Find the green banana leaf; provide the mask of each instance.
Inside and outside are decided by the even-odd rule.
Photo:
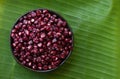
[[[0,0],[0,79],[120,79],[120,0]],[[40,8],[46,8],[54,11],[63,16],[68,22],[74,34],[74,48],[71,55],[65,63],[57,69],[53,71],[45,73],[36,72],[26,69],[20,65],[14,60],[10,47],[10,37],[9,39],[11,29],[18,18],[27,12],[35,9],[39,9]]]

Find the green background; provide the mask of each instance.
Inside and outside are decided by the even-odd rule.
[[[0,0],[0,79],[120,79],[120,0]],[[58,13],[64,17],[68,22],[72,29],[74,34],[74,48],[72,53],[68,60],[60,67],[54,71],[46,73],[40,73],[34,72],[24,68],[15,61],[11,53],[9,39],[10,31],[17,19],[21,16],[27,12],[39,8],[46,8],[54,11]]]

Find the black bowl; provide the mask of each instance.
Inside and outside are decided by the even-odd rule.
[[[21,63],[15,56],[13,52],[14,51],[14,47],[12,46],[13,40],[13,38],[11,36],[12,31],[17,23],[18,23],[20,18],[33,11],[40,10],[47,10],[52,14],[58,15],[56,16],[59,17],[63,20],[66,21],[67,25],[67,26],[70,30],[72,33],[72,49],[73,47],[73,33],[67,22],[62,16],[55,12],[51,10],[45,9],[35,9],[37,10],[33,10],[28,12],[20,17],[13,26],[11,30],[10,37],[10,45],[12,53],[16,61],[24,67],[33,71],[38,72],[48,72],[56,69],[62,65],[68,58],[70,55],[72,50],[71,50],[64,60],[55,68],[46,70],[35,70],[26,66],[22,64]]]

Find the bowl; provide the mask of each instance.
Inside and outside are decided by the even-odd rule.
[[[11,29],[11,33],[10,33],[10,47],[11,47],[11,50],[14,57],[16,61],[24,67],[33,71],[36,71],[36,72],[48,72],[56,69],[59,67],[68,59],[68,57],[69,57],[73,48],[73,33],[69,25],[68,25],[67,21],[60,15],[57,13],[55,12],[47,9],[37,9],[37,10],[33,10],[28,12],[20,17],[21,17],[16,21],[16,23],[13,25],[13,28]],[[38,40],[40,41],[41,43],[37,43],[38,42],[33,40],[34,38],[43,39],[43,41]],[[47,22],[46,24],[48,25],[45,26],[44,24],[46,23],[42,23],[43,21],[42,19],[44,19],[45,20],[45,17],[49,17],[47,18],[46,21],[43,22]],[[39,32],[36,31],[34,32],[34,28],[37,28],[39,26],[39,29],[38,30],[40,30]],[[35,50],[32,50],[32,49],[34,49],[37,44],[36,50],[39,50],[39,51],[37,51],[37,53],[35,54]],[[27,36],[26,38],[29,38],[27,40],[23,40],[23,38],[25,37],[25,35]],[[55,51],[57,54],[50,54],[53,53],[53,50],[57,50]],[[57,63],[58,60],[60,61],[59,64],[55,65],[55,62]],[[28,41],[32,40],[33,43],[31,44]],[[54,20],[52,20],[52,17],[51,16],[54,16],[55,18]],[[50,34],[50,35],[48,35],[50,31],[51,32],[55,34]],[[31,50],[28,50],[28,48],[30,48],[30,46],[32,46]],[[42,50],[42,48],[43,48],[44,51],[40,52],[40,49]],[[32,36],[30,36],[30,34],[32,35],[32,32],[34,37],[32,38]],[[51,28],[54,29],[53,31],[49,30],[49,29],[51,29]],[[41,44],[43,44],[43,46],[45,46],[46,45],[46,47],[43,47],[41,48],[42,45]],[[55,39],[52,38],[56,38],[56,39],[59,39],[59,40],[56,41]],[[63,41],[60,41],[60,38],[63,39]],[[49,39],[49,41],[52,41],[52,42],[48,42],[47,39]],[[61,23],[59,23],[60,20],[62,20],[62,22]],[[48,30],[46,29],[47,27],[50,27]],[[46,36],[46,38],[45,38],[44,34],[49,36]],[[36,62],[34,62],[34,59],[36,58]],[[37,14],[37,11],[38,11],[38,13],[41,12],[40,14]],[[42,29],[42,27],[45,28],[46,30]],[[38,20],[39,18],[42,18],[41,20]],[[36,36],[34,36],[35,34],[38,34],[38,36],[36,35]],[[52,45],[51,46],[49,46],[50,45],[50,43],[52,43]],[[65,54],[65,58],[64,55],[62,56],[63,53]],[[47,59],[47,56],[50,59],[46,60]],[[35,23],[36,21],[38,21],[38,23]],[[31,27],[32,29],[27,29]],[[42,35],[39,37],[39,34]],[[51,22],[51,26],[49,22]],[[57,31],[61,31],[61,32],[57,32]],[[48,22],[47,22],[47,19],[48,19]],[[26,28],[28,31],[26,31]],[[64,36],[64,38],[61,37]],[[29,53],[26,52],[29,51]],[[56,60],[56,61],[53,61],[53,60]],[[51,15],[50,17],[49,14]],[[29,15],[31,15],[30,17]],[[57,20],[55,20],[56,18]],[[55,25],[55,23],[57,24]],[[64,29],[62,30],[62,28]],[[55,31],[56,33],[54,33]],[[43,44],[45,42],[45,44]],[[54,46],[56,44],[56,46]],[[61,46],[61,48],[59,46]],[[46,54],[46,52],[48,53]],[[64,53],[65,51],[66,53]],[[29,59],[31,57],[31,59]],[[47,61],[49,61],[48,63]],[[55,65],[55,67],[53,67]],[[56,31],[55,28],[56,28]],[[61,29],[61,30],[58,29]],[[23,37],[22,34],[23,34]],[[60,41],[60,42],[57,41]],[[60,43],[60,44],[57,44]],[[37,61],[40,60],[40,61]],[[44,61],[41,61],[44,60]],[[47,32],[46,31],[47,30]],[[46,59],[45,58],[46,57]]]

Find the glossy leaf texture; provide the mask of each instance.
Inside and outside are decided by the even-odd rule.
[[[0,0],[0,79],[120,79],[120,0]],[[71,55],[65,63],[60,67],[54,71],[46,73],[40,73],[34,72],[24,68],[15,61],[12,55],[12,53],[10,49],[10,33],[11,29],[18,18],[27,12],[35,9],[39,9],[40,8],[44,8],[52,10],[56,12],[65,18],[72,29],[72,30],[74,34],[74,48]]]

